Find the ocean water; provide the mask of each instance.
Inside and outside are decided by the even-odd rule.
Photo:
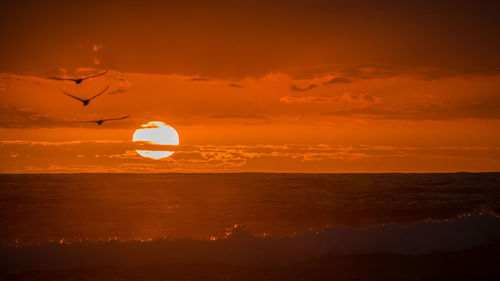
[[[275,174],[246,173],[242,174],[70,174],[48,175],[0,175],[0,271],[2,279],[23,280],[313,280],[429,280],[447,277],[457,280],[496,280],[500,258],[500,173],[408,174]]]

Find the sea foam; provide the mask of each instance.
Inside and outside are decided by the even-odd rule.
[[[0,247],[1,269],[10,271],[24,270],[61,269],[91,266],[141,266],[151,264],[174,263],[203,263],[256,264],[288,264],[332,254],[339,255],[354,255],[380,253],[403,255],[422,255],[441,252],[451,252],[477,248],[499,243],[500,239],[500,218],[492,213],[466,215],[443,221],[434,221],[428,220],[410,225],[392,224],[364,228],[344,227],[327,227],[319,231],[312,230],[284,237],[253,235],[240,226],[229,228],[225,236],[205,240],[191,239],[160,239],[149,241],[126,241],[110,240],[95,242],[86,241],[69,243],[62,241],[37,245],[25,245],[5,244]]]

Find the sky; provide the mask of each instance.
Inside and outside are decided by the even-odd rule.
[[[0,19],[0,173],[161,172],[473,172],[500,170],[500,30],[499,4],[495,1],[320,1],[71,1],[11,1],[3,4]],[[181,140],[172,156],[159,160],[144,158],[136,153],[132,137],[136,129],[151,121],[162,121],[176,129]],[[86,106],[64,95],[63,91],[82,97],[91,97],[109,85],[109,90]],[[106,75],[79,83],[53,80],[49,77],[79,77],[107,71]],[[79,122],[130,115],[128,119],[98,124]]]

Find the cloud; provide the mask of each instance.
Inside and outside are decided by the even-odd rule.
[[[239,88],[244,88],[244,86],[242,85],[232,83],[232,84],[227,85],[230,87]]]
[[[363,94],[361,97],[362,99],[366,101],[371,102],[375,101],[375,100],[374,96],[373,96],[369,94]]]
[[[404,171],[410,167],[421,169],[433,169],[429,166],[435,165],[441,171],[445,167],[450,170],[460,170],[473,160],[477,163],[485,163],[492,167],[500,163],[500,146],[459,147],[435,147],[321,144],[305,145],[290,144],[278,145],[185,145],[179,148],[172,157],[159,160],[153,160],[141,157],[134,151],[133,144],[129,141],[104,141],[38,142],[0,141],[0,172],[153,172],[182,171],[186,172],[207,171],[233,172],[242,171],[304,171]]]
[[[74,127],[95,127],[96,123],[82,122],[90,119],[78,119],[78,120],[55,117],[49,114],[39,112],[25,108],[20,108],[4,105],[0,107],[0,128],[10,128],[14,129],[25,128],[51,128]],[[105,124],[107,128],[115,128],[128,127],[130,123],[125,122]]]
[[[102,49],[102,45],[100,44],[92,44],[92,50],[95,52],[97,52]]]
[[[209,82],[207,81],[211,81],[213,80],[209,78],[193,77],[195,78],[191,78],[186,81],[188,81],[195,82],[202,81]]]
[[[208,116],[211,118],[220,119],[250,119],[263,120],[267,120],[268,118],[266,116],[257,114],[215,114],[217,115],[212,115]]]
[[[69,126],[70,125],[70,121],[53,117],[48,114],[41,113],[33,111],[29,109],[16,108],[10,106],[4,105],[0,107],[0,128],[49,128]]]
[[[300,97],[292,96],[288,96],[280,97],[279,101],[283,103],[289,104],[296,103],[343,103],[360,104],[364,105],[367,103],[377,102],[377,98],[370,94],[360,94],[344,93],[343,95],[337,96],[326,96],[322,97],[318,96],[298,96]]]
[[[305,88],[301,88],[296,85],[292,85],[290,86],[290,90],[293,91],[302,92],[311,90],[317,87],[317,85],[315,84],[310,84],[309,86]]]
[[[8,82],[9,81],[25,82],[40,85],[46,84],[47,80],[39,77],[31,76],[18,75],[9,73],[1,73],[0,76],[0,80]]]
[[[315,78],[329,79],[321,84],[325,86],[336,84],[347,84],[370,79],[389,79],[395,77],[410,77],[419,80],[432,80],[460,75],[468,76],[475,75],[495,75],[500,73],[498,69],[479,70],[475,71],[471,70],[464,70],[444,68],[440,68],[436,66],[415,66],[415,67],[399,65],[400,66],[390,65],[362,64],[357,66],[337,65],[321,65],[297,68],[289,73],[292,78],[300,80],[307,79],[317,79]]]
[[[323,83],[323,85],[337,84],[340,83],[348,83],[353,82],[349,79],[340,77],[335,77],[337,78],[334,78],[328,81]]]
[[[279,101],[283,103],[289,104],[296,103],[325,103],[330,102],[334,99],[330,97],[305,96],[300,97],[288,96],[283,96],[285,97],[280,97]]]
[[[80,11],[81,17],[72,17],[73,5],[64,6],[48,2],[42,10],[13,3],[8,6],[12,32],[4,34],[2,50],[0,57],[2,72],[19,70],[33,73],[50,65],[62,66],[69,69],[75,64],[84,62],[88,67],[93,62],[85,60],[89,54],[75,51],[74,42],[81,42],[81,38],[95,38],[95,25],[107,36],[105,42],[90,42],[105,44],[106,58],[100,64],[108,66],[118,66],[128,72],[197,75],[211,77],[255,77],[277,72],[284,73],[292,67],[333,64],[351,65],[370,64],[382,61],[398,67],[410,65],[429,65],[436,62],[438,68],[450,68],[458,72],[462,68],[466,71],[498,69],[498,48],[500,40],[491,34],[496,34],[498,26],[494,1],[483,1],[476,3],[465,1],[459,6],[449,1],[439,2],[427,1],[417,4],[402,5],[396,1],[384,1],[385,17],[380,17],[378,4],[370,2],[361,6],[352,1],[319,1],[315,4],[300,1],[293,5],[283,5],[277,2],[263,8],[257,3],[227,7],[222,3],[214,3],[210,6],[181,4],[175,7],[166,3],[144,4],[139,7],[124,3],[118,12],[112,5],[102,7],[99,11],[88,9]],[[125,37],[120,30],[120,26],[106,20],[117,13],[129,20],[129,25],[143,28],[129,28]],[[19,37],[23,30],[22,22],[32,22],[32,33],[39,36]],[[52,36],[55,29],[63,23],[69,28],[58,30],[60,36]],[[182,19],[190,18],[190,25],[182,25]],[[443,13],[429,13],[430,6]],[[144,29],[154,34],[163,34],[163,36],[149,36]],[[166,28],[179,25],[183,28]],[[81,27],[74,33],[74,26]],[[176,16],[165,16],[165,12]],[[92,23],[86,20],[93,17]],[[225,32],[220,32],[223,25]],[[176,38],[174,45],[171,38]]]
[[[370,107],[362,107],[336,110],[324,113],[323,115],[346,117],[360,116],[367,118],[393,120],[424,120],[447,121],[452,121],[462,119],[500,119],[500,100],[492,99],[494,100],[485,100],[477,102],[464,102],[451,104],[433,103],[419,106],[407,107],[391,107],[378,105]]]
[[[110,95],[120,94],[125,92],[127,91],[123,88],[120,88],[113,90],[108,93]]]

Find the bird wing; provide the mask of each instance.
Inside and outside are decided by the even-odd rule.
[[[88,99],[91,100],[92,100],[97,97],[101,95],[108,90],[109,86],[110,85],[106,86],[106,88],[96,95]]]
[[[75,81],[76,79],[71,78],[67,78],[53,77],[49,77],[49,78],[54,80],[69,81]]]
[[[82,102],[86,101],[80,98],[75,96],[63,91],[63,93],[70,97],[71,97],[78,100]]]
[[[73,122],[82,123],[96,123],[99,121],[97,120],[85,120],[83,121],[75,121]]]
[[[130,117],[130,115],[125,116],[116,118],[103,119],[104,121],[117,120],[122,120]]]
[[[84,80],[97,77],[103,75],[107,73],[109,71],[107,71],[97,74],[81,78],[83,80]]]

